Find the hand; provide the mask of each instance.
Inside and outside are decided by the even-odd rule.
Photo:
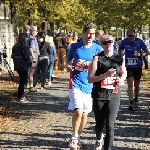
[[[68,72],[69,72],[73,71],[72,67],[73,66],[69,65],[66,67],[67,71]]]
[[[109,77],[113,77],[116,73],[116,69],[110,68],[112,69],[110,69],[106,72],[106,76]]]
[[[117,76],[116,81],[119,85],[124,85],[124,80],[121,79],[123,78],[118,77]]]
[[[141,56],[140,53],[139,54],[136,50],[133,55],[136,57]]]
[[[142,49],[141,52],[141,56],[143,56],[144,51]]]
[[[125,51],[123,50],[121,50],[121,55],[124,56],[125,55]]]

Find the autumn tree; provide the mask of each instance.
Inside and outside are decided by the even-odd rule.
[[[11,0],[11,2],[15,4],[16,8],[16,24],[19,26],[23,26],[23,25],[28,23],[29,20],[32,20],[35,25],[39,25],[40,21],[45,21],[49,24],[50,21],[53,21],[55,25],[55,30],[56,28],[59,23],[60,27],[79,31],[80,32],[83,24],[87,22],[92,21],[97,24],[98,28],[103,28],[109,31],[111,27],[124,28],[133,27],[137,29],[138,29],[143,25],[145,25],[150,24],[149,15],[150,17],[150,0],[109,0],[73,0],[72,1],[68,0],[29,0],[25,2],[24,0]],[[9,1],[0,0],[0,2],[4,3],[8,5]]]

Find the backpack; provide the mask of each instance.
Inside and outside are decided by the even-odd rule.
[[[12,49],[12,53],[11,58],[13,59],[14,65],[14,70],[17,71],[24,71],[28,69],[30,65],[28,59],[27,61],[26,57],[24,53],[24,49],[26,49],[27,51],[28,47],[24,47],[19,45],[14,45],[14,47]]]
[[[56,36],[56,37],[54,41],[56,48],[62,48],[64,46],[63,42],[63,38],[60,36]]]

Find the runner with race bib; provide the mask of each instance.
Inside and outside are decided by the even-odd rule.
[[[129,29],[127,32],[127,38],[121,41],[118,52],[120,54],[125,55],[125,64],[127,72],[127,78],[128,90],[129,102],[130,100],[129,108],[127,108],[131,111],[136,110],[134,109],[138,107],[138,103],[139,87],[140,81],[142,73],[142,65],[143,67],[142,57],[148,55],[148,51],[146,46],[144,42],[139,38],[135,38],[136,34],[134,29]],[[135,93],[135,97],[133,100],[133,89]]]

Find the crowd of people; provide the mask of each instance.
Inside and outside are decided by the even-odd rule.
[[[30,92],[36,92],[38,91],[36,87],[38,82],[42,83],[41,84],[41,89],[44,89],[46,84],[51,86],[54,75],[53,72],[54,68],[56,70],[60,69],[58,70],[66,71],[66,57],[67,53],[70,48],[70,43],[77,42],[77,38],[74,34],[70,33],[67,35],[65,35],[64,30],[60,30],[60,33],[56,34],[56,36],[48,36],[45,31],[37,31],[37,26],[33,26],[25,25],[23,33],[20,33],[13,48],[12,54],[12,58],[14,62],[14,70],[18,72],[20,78],[20,81],[18,91],[18,103],[24,103],[28,102],[25,97],[24,94],[24,89],[28,87]],[[27,64],[26,68],[22,67],[25,62]],[[24,46],[29,48],[28,49],[24,51]],[[27,56],[26,52],[27,53],[26,51],[30,52]],[[25,71],[27,73],[22,73]],[[18,52],[22,49],[22,51]],[[20,76],[21,72],[22,76]]]
[[[42,90],[46,83],[46,79],[48,80],[48,84],[51,85],[53,69],[59,69],[70,72],[69,87],[69,98],[70,100],[68,108],[69,110],[73,110],[72,125],[72,132],[69,144],[70,150],[76,150],[82,148],[81,140],[81,136],[88,119],[88,114],[93,110],[94,112],[96,125],[95,126],[96,140],[94,148],[96,150],[102,150],[102,143],[104,135],[102,132],[105,126],[106,132],[104,143],[104,150],[111,150],[114,138],[114,125],[120,104],[120,98],[121,94],[120,85],[123,85],[125,80],[127,79],[129,103],[129,111],[133,111],[137,109],[138,105],[139,87],[142,73],[143,57],[148,57],[148,49],[143,39],[137,38],[136,33],[134,29],[130,29],[126,32],[128,37],[116,42],[113,35],[103,32],[103,30],[99,30],[97,40],[95,36],[96,30],[96,25],[92,23],[88,23],[83,26],[82,37],[80,39],[72,33],[65,37],[64,30],[62,30],[51,40],[50,36],[46,41],[46,36],[44,32],[37,32],[37,28],[33,25],[30,29],[29,25],[25,26],[26,33],[19,33],[17,41],[12,50],[12,57],[14,61],[14,69],[18,72],[20,79],[18,90],[18,102],[25,102],[24,91],[24,87],[27,83],[27,79],[29,79],[29,92],[37,92],[36,85],[40,79]]]

